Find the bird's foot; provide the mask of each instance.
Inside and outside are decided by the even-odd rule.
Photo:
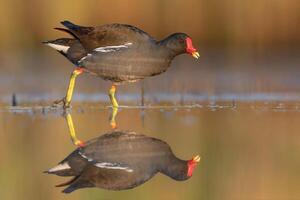
[[[58,100],[57,100],[53,102],[52,107],[56,107],[61,104],[62,104],[64,109],[70,108],[70,102],[68,102],[66,101],[66,97],[63,98]]]
[[[65,104],[65,96],[64,98],[56,100],[53,102],[52,107],[56,107],[61,104]]]
[[[65,102],[64,101],[63,108],[65,110],[71,107],[70,104],[71,103]]]

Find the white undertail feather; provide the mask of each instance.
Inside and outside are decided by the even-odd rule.
[[[71,169],[71,168],[67,162],[63,162],[65,163],[62,163],[48,170],[49,173],[51,173],[59,171],[68,170],[66,169]]]
[[[68,46],[61,45],[50,43],[45,44],[53,48],[58,51],[60,51],[64,53],[68,53],[67,52],[70,47]]]

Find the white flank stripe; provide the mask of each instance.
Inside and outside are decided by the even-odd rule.
[[[112,46],[99,47],[93,50],[93,51],[105,53],[118,51],[119,50],[122,48],[127,48],[131,45],[133,44],[129,42],[130,43],[126,43],[122,45]],[[93,55],[91,54],[87,54],[87,56],[81,58],[78,62],[79,63],[83,62],[85,59]]]
[[[113,52],[121,49],[122,48],[127,48],[131,45],[133,44],[131,43],[126,43],[122,45],[112,46],[99,47],[93,50],[99,52],[105,52],[103,53],[109,52]]]
[[[121,166],[120,164],[116,163],[100,162],[102,163],[96,163],[93,165],[100,168],[113,169],[117,169],[124,170],[128,172],[133,172],[133,169],[130,168],[125,166]],[[90,158],[86,156],[81,152],[79,150],[78,154],[89,161],[87,162],[93,162],[93,159]]]
[[[48,170],[49,173],[60,171],[68,169],[72,169],[71,168],[67,162],[60,164]]]
[[[86,159],[90,162],[94,160],[90,158],[89,158],[79,151],[79,153],[78,151],[79,155]]]
[[[77,62],[80,63],[88,57],[92,55],[93,54],[86,54],[88,55],[83,57]]]
[[[117,169],[124,170],[128,172],[133,172],[133,169],[132,169],[128,167],[123,167],[116,163],[117,164],[112,163],[108,163],[105,162],[101,163],[97,163],[93,165],[100,168],[113,169]]]
[[[63,53],[67,53],[67,52],[70,47],[68,46],[60,45],[51,43],[47,43],[47,45],[53,48],[58,51],[62,51]]]

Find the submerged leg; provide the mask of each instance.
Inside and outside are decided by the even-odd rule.
[[[72,72],[72,73],[69,84],[67,91],[67,92],[64,103],[64,108],[66,108],[70,106],[70,104],[72,97],[75,84],[76,78],[76,77],[82,73],[83,73],[84,69],[82,68],[78,68],[76,69]]]
[[[114,108],[118,108],[118,106],[119,108],[118,103],[115,97],[116,87],[114,84],[110,87],[112,88],[109,90],[109,95],[111,102],[111,103]]]
[[[67,123],[68,125],[69,131],[72,141],[75,145],[80,147],[84,147],[84,143],[80,140],[77,138],[73,123],[73,122],[71,114],[67,113],[66,116]]]

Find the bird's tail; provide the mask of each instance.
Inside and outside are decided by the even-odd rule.
[[[69,186],[62,191],[62,192],[67,194],[72,192],[78,189],[91,187],[95,187],[94,186],[89,180],[86,180],[79,176],[77,176],[72,179],[64,183],[57,185],[56,186],[56,187],[60,187]]]
[[[77,180],[79,176],[76,176],[66,182],[56,185],[54,186],[57,187],[62,187],[70,185],[75,181]]]
[[[77,25],[69,21],[62,21],[61,24],[65,26],[67,28],[77,37],[81,35],[83,35],[88,33],[94,30],[94,28],[92,27],[86,27]]]
[[[67,33],[73,36],[73,37],[78,39],[74,33],[70,30],[69,29],[56,27],[57,28],[53,28],[56,30]]]

